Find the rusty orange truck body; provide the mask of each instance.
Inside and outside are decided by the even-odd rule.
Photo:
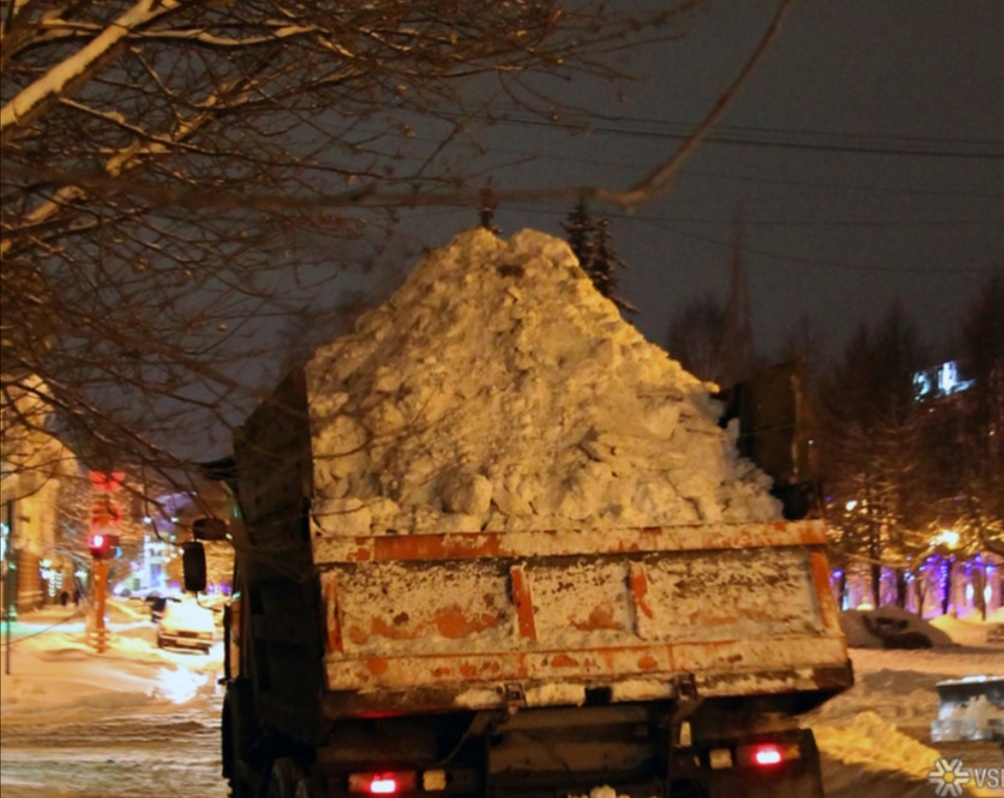
[[[323,560],[319,573],[327,635],[324,662],[327,688],[355,710],[384,711],[390,706],[420,705],[423,690],[478,709],[505,705],[504,684],[521,684],[528,705],[546,705],[558,685],[565,700],[583,704],[586,690],[609,687],[612,697],[670,698],[674,682],[685,679],[705,698],[817,690],[845,666],[847,655],[829,585],[822,524],[805,522],[592,531],[487,532],[344,539],[318,547]]]
[[[217,469],[238,496],[241,518],[230,526],[236,553],[235,596],[227,618],[227,691],[223,721],[224,769],[236,797],[386,794],[477,795],[582,795],[603,784],[636,795],[799,798],[823,796],[812,733],[799,727],[796,716],[851,685],[852,675],[829,581],[825,530],[819,521],[713,524],[654,528],[452,532],[436,534],[320,535],[311,524],[311,455],[301,380],[293,377],[280,389],[279,400],[253,414],[237,438],[233,461]]]

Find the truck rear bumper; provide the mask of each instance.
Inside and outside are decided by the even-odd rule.
[[[789,703],[789,711],[805,711],[853,685],[853,671],[849,659],[843,665],[747,670],[703,669],[695,676],[685,671],[658,670],[633,674],[627,677],[613,665],[610,670],[585,672],[579,670],[566,676],[551,671],[550,678],[527,678],[527,668],[514,668],[507,679],[501,672],[498,680],[464,682],[451,677],[442,683],[393,683],[389,678],[374,690],[330,690],[324,696],[324,715],[330,719],[457,710],[514,710],[555,706],[590,706],[645,701],[671,701],[737,697],[774,696]],[[577,656],[597,659],[598,652],[577,652]],[[466,665],[472,666],[471,657],[465,657]],[[489,661],[498,664],[500,658],[494,657]]]

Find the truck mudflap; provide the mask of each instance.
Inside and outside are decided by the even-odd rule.
[[[424,708],[490,709],[506,706],[516,693],[522,706],[582,705],[594,701],[600,692],[607,703],[678,698],[682,684],[703,698],[815,691],[830,695],[851,685],[852,677],[824,557],[825,533],[820,522],[805,522],[634,529],[323,538],[314,541],[315,559],[320,568],[327,632],[325,660],[328,717],[368,712],[401,712]]]

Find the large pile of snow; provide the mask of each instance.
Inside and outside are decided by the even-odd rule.
[[[360,535],[390,530],[413,532],[595,528],[779,519],[779,505],[768,493],[769,479],[736,453],[734,434],[718,427],[721,408],[703,384],[623,320],[614,304],[598,293],[563,240],[526,230],[505,241],[482,229],[460,234],[449,246],[431,253],[387,302],[361,318],[354,333],[320,349],[307,367],[314,459],[314,522],[325,532]]]

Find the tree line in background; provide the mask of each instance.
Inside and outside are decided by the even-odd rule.
[[[1004,271],[989,274],[961,322],[954,364],[935,365],[914,324],[896,304],[879,320],[860,325],[833,362],[820,362],[818,342],[797,328],[771,362],[802,358],[811,364],[807,399],[812,421],[817,510],[828,521],[842,594],[850,571],[863,574],[872,603],[919,607],[935,602],[947,613],[958,563],[966,563],[974,608],[983,611],[988,552],[1004,557]],[[727,302],[708,295],[686,306],[670,324],[667,351],[695,375],[729,387],[763,364],[751,350],[737,353],[732,332],[749,325],[748,308],[742,299],[741,271],[733,270]],[[941,595],[929,595],[936,585]]]

